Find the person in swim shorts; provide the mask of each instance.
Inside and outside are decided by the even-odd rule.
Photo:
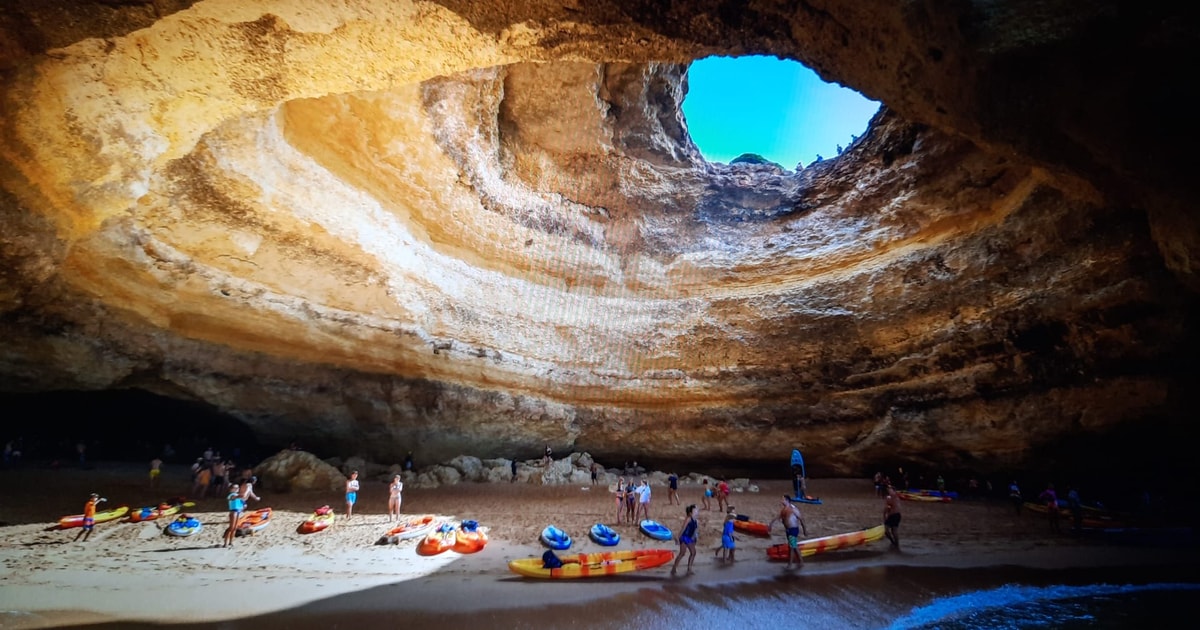
[[[227,499],[229,518],[229,526],[225,534],[223,547],[228,547],[232,546],[239,522],[244,511],[245,501],[242,496],[239,484],[230,484],[228,493],[226,499]]]
[[[356,502],[357,496],[360,486],[358,479],[358,471],[351,471],[350,476],[346,483],[345,488],[346,514],[348,519],[352,516],[353,507]]]
[[[806,526],[799,508],[791,501],[787,495],[782,496],[779,515],[768,524],[768,532],[776,521],[782,522],[785,528],[789,551],[787,569],[792,568],[793,562],[802,567],[804,563],[799,547],[799,540],[802,529],[804,537],[808,535]]]
[[[83,524],[81,530],[74,540],[78,542],[81,538],[85,543],[90,536],[94,528],[96,511],[98,504],[107,500],[107,499],[99,497],[98,493],[92,493],[85,504],[83,512]]]
[[[886,492],[883,515],[885,528],[885,535],[891,542],[892,547],[899,549],[898,528],[901,520],[900,507],[900,500],[893,487],[888,484]]]
[[[163,463],[161,459],[156,456],[150,463],[149,475],[151,487],[156,487],[161,473],[161,467]]]

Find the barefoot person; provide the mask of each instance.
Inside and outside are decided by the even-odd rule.
[[[81,538],[85,543],[94,529],[96,511],[98,504],[107,500],[106,498],[102,498],[96,493],[92,493],[85,505],[83,511],[83,522],[81,530],[74,540],[78,542]]]
[[[159,457],[156,457],[150,461],[149,478],[151,487],[157,487],[163,462]]]
[[[346,517],[349,518],[352,516],[353,507],[356,501],[360,485],[358,478],[358,471],[352,471],[345,485]]]
[[[682,532],[679,537],[679,551],[676,556],[675,561],[671,570],[671,575],[676,575],[678,565],[683,556],[685,549],[689,552],[689,556],[687,566],[687,573],[691,574],[696,551],[695,547],[697,540],[698,523],[694,516],[696,506],[693,504],[686,507],[685,516]]]
[[[389,521],[394,519],[399,520],[401,514],[400,507],[401,509],[403,484],[401,479],[401,475],[396,474],[389,486],[389,500],[388,507]]]
[[[618,480],[615,488],[616,506],[616,524],[621,524],[622,520],[622,514],[624,510],[626,486],[626,481],[623,475]]]
[[[723,525],[720,551],[722,563],[727,561],[731,563],[735,561],[734,521],[736,518],[736,511],[734,507],[730,506],[727,511]]]
[[[888,484],[886,491],[883,515],[885,530],[885,535],[891,542],[892,547],[899,549],[898,528],[901,521],[900,506],[900,500],[893,487]]]
[[[799,550],[799,538],[803,529],[803,536],[808,536],[806,525],[798,507],[785,495],[781,498],[779,515],[768,524],[768,532],[776,521],[782,522],[785,528],[789,551],[787,569],[792,568],[794,560],[798,566],[803,566],[803,559]]]
[[[673,472],[671,472],[668,477],[668,501],[669,505],[682,504],[677,494],[679,477]]]
[[[239,484],[230,484],[227,499],[229,519],[229,525],[224,537],[224,542],[223,547],[228,547],[232,546],[240,519],[244,510],[245,502],[241,495]]]

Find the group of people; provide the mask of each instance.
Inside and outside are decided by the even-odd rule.
[[[643,478],[635,484],[632,480],[627,482],[624,476],[618,478],[615,492],[616,502],[616,520],[619,525],[622,521],[623,517],[630,525],[643,519],[649,519],[649,509],[652,491],[647,479]]]

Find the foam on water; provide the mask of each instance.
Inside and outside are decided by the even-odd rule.
[[[1106,584],[1037,586],[1007,585],[992,589],[975,591],[938,599],[927,605],[915,608],[910,614],[897,620],[889,626],[889,630],[912,630],[924,628],[1012,628],[1061,627],[1066,623],[1074,621],[1094,621],[1094,616],[1089,602],[1116,597],[1126,598],[1139,593],[1156,592],[1199,591],[1200,584],[1184,583],[1133,584],[1120,585]]]

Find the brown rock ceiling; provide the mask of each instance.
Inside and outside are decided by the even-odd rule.
[[[1199,48],[1194,12],[1109,2],[637,1],[487,3],[355,0],[25,1],[0,6],[0,263],[0,392],[137,388],[212,405],[246,423],[267,444],[300,438],[328,449],[393,461],[414,448],[429,462],[465,452],[483,456],[535,453],[543,442],[609,459],[775,462],[800,445],[817,472],[850,473],[897,461],[983,468],[1020,465],[1076,445],[1133,448],[1129,435],[1185,436],[1195,393],[1198,230],[1184,90]],[[681,111],[688,62],[705,55],[765,54],[795,59],[887,105],[845,154],[798,171],[706,163],[692,144]]]

